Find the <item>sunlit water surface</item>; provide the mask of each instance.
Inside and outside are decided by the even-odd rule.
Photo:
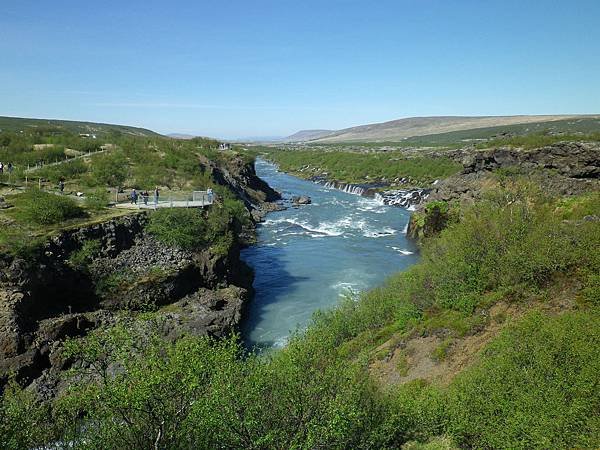
[[[417,261],[416,247],[405,236],[410,213],[404,209],[382,205],[375,200],[332,189],[282,173],[274,165],[259,159],[256,164],[257,174],[286,198],[295,195],[306,195],[312,198],[312,204],[270,213],[258,228],[258,243],[242,251],[242,257],[255,271],[255,296],[248,306],[242,332],[247,345],[265,348],[284,346],[291,332],[300,327],[305,327],[315,310],[333,307],[345,293],[366,290],[383,282],[392,273],[403,270]]]

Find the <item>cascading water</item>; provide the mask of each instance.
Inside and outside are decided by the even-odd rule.
[[[430,190],[426,189],[413,189],[411,190],[392,190],[381,193],[376,193],[374,198],[379,203],[390,206],[398,206],[411,209],[425,200],[429,194]]]
[[[258,159],[256,167],[258,175],[289,198],[293,195],[311,196],[313,204],[271,213],[259,227],[257,244],[244,250],[241,256],[255,271],[255,297],[248,307],[242,333],[248,345],[266,348],[283,345],[290,333],[298,327],[305,327],[315,310],[329,308],[336,304],[342,295],[371,288],[383,282],[386,277],[415,263],[417,259],[415,246],[404,236],[410,213],[404,208],[390,208],[372,198],[361,197],[360,187],[350,185],[340,190],[333,184],[317,184],[278,172],[274,165]]]

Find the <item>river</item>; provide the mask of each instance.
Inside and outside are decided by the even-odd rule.
[[[249,304],[242,330],[244,340],[249,347],[268,348],[283,346],[292,331],[306,326],[315,310],[333,307],[343,294],[365,290],[380,284],[392,273],[403,270],[417,261],[417,251],[413,243],[405,237],[410,212],[401,208],[382,205],[375,200],[329,188],[282,173],[271,163],[258,159],[256,163],[256,173],[286,198],[295,195],[306,195],[312,198],[312,204],[270,213],[257,229],[258,242],[242,251],[242,257],[255,271],[255,296]]]

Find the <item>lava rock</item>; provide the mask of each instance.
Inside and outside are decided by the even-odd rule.
[[[294,206],[305,205],[311,204],[312,201],[310,197],[306,196],[293,196],[291,200]]]

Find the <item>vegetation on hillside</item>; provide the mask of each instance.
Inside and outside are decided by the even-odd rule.
[[[461,166],[448,158],[432,158],[422,157],[408,158],[400,152],[371,153],[367,154],[361,153],[338,151],[320,152],[308,150],[281,150],[265,149],[267,158],[275,162],[285,171],[306,178],[317,176],[323,176],[328,179],[348,183],[393,183],[404,177],[409,185],[427,185],[438,179],[447,177],[456,173],[460,170]]]
[[[15,203],[19,206],[14,212],[13,216],[26,223],[31,223],[37,225],[51,225],[62,222],[66,220],[83,216],[84,211],[74,200],[70,198],[41,191],[35,188],[27,191],[15,198]]]
[[[248,225],[250,220],[249,213],[237,199],[224,199],[223,204],[215,205],[206,212],[198,209],[160,209],[151,215],[147,230],[152,235],[165,244],[191,250],[207,246],[211,246],[215,249],[226,251],[232,242],[236,240],[243,227]]]
[[[117,138],[123,136],[139,136],[156,137],[161,135],[150,130],[131,126],[78,121],[60,120],[23,118],[0,116],[0,132],[10,132],[18,134],[35,134],[41,136],[71,134],[84,134],[95,135],[99,138],[104,137]]]
[[[534,133],[518,136],[498,137],[477,145],[478,148],[485,148],[506,146],[530,149],[538,148],[566,141],[581,141],[596,142],[600,141],[600,132],[588,134],[583,135],[579,134],[560,134]]]
[[[0,247],[12,253],[28,253],[38,242],[37,237],[75,223],[103,218],[120,212],[106,210],[108,203],[117,197],[120,201],[126,200],[132,189],[153,191],[155,187],[159,187],[161,198],[185,199],[195,190],[213,189],[219,198],[233,203],[233,197],[227,189],[215,183],[210,173],[205,172],[200,164],[201,159],[212,161],[220,165],[227,165],[235,158],[250,158],[235,151],[218,151],[219,142],[211,139],[199,138],[180,140],[165,138],[150,132],[146,133],[124,127],[87,124],[98,132],[96,139],[90,136],[90,129],[84,132],[76,123],[43,123],[21,119],[0,119],[0,159],[4,164],[4,172],[0,174],[1,194],[10,208],[0,212],[0,220],[6,225],[0,233]],[[240,223],[246,220],[243,209],[237,208]],[[230,220],[231,208],[225,207],[225,220]],[[64,192],[60,195],[59,185],[64,181]],[[7,170],[9,161],[12,165],[12,171]]]
[[[52,404],[37,404],[16,386],[6,392],[0,407],[0,445],[4,448],[36,447],[48,442],[65,442],[72,446],[124,448],[397,448],[409,442],[408,448],[420,448],[421,443],[444,448],[594,448],[600,445],[598,374],[600,370],[600,314],[598,273],[600,269],[600,222],[583,218],[600,211],[600,195],[595,193],[566,200],[548,197],[528,182],[505,181],[504,189],[490,193],[483,201],[461,212],[461,218],[437,236],[424,242],[421,262],[357,299],[349,299],[334,310],[318,313],[309,329],[293,336],[287,348],[263,357],[245,353],[236,338],[214,342],[205,338],[187,337],[174,343],[161,339],[161,324],[147,314],[144,320],[125,320],[115,327],[95,331],[84,339],[73,339],[61,356],[75,362],[72,374],[81,381]],[[446,385],[416,381],[381,390],[369,369],[382,343],[441,333],[451,340],[475,334],[491,320],[487,311],[499,301],[532,310],[521,319],[507,320],[501,333],[482,351],[479,360]],[[570,295],[554,288],[568,279]],[[555,302],[569,306],[563,309],[543,308]],[[81,374],[92,374],[97,383],[91,383]]]

